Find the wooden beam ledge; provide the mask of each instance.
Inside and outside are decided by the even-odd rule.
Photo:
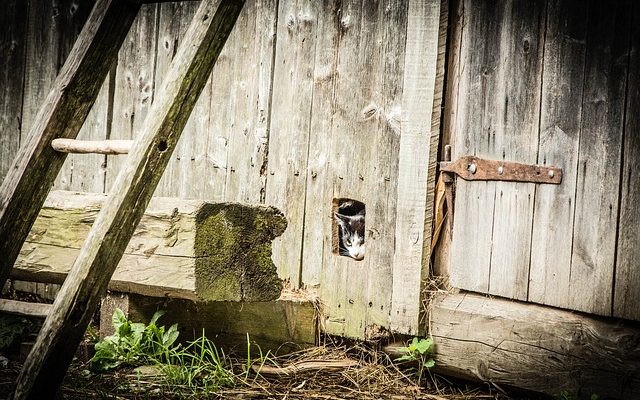
[[[27,302],[7,299],[0,299],[0,312],[22,316],[45,318],[49,313],[52,307],[51,304]]]
[[[64,153],[91,154],[100,154],[111,155],[128,154],[130,149],[133,144],[133,140],[108,140],[92,141],[58,138],[51,141],[51,145],[54,150]]]
[[[438,296],[431,302],[430,329],[436,348],[436,372],[492,383],[498,385],[506,385],[556,395],[565,390],[587,399],[594,393],[601,398],[640,398],[640,327],[637,323],[609,318],[602,318],[555,308],[463,292]]]

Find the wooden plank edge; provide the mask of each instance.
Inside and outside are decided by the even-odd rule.
[[[436,372],[471,380],[488,382],[496,386],[502,385],[555,395],[564,390],[588,399],[593,393],[602,398],[640,398],[640,325],[634,322],[600,317],[522,302],[491,297],[465,292],[436,296],[431,304],[430,333],[434,339],[436,348]]]
[[[52,307],[51,304],[29,302],[7,299],[0,299],[0,312],[5,313],[22,316],[44,318],[48,315]]]

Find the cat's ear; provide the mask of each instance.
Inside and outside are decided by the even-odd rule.
[[[334,213],[334,217],[336,222],[341,226],[344,227],[346,227],[348,222],[349,217],[338,213]]]
[[[366,213],[366,209],[364,208],[362,208],[356,215],[356,216],[360,216],[365,217]]]

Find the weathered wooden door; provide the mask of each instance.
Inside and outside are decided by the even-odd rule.
[[[453,159],[468,154],[490,159],[559,166],[564,172],[562,185],[540,185],[529,183],[457,181],[450,269],[451,284],[458,288],[604,315],[640,319],[640,308],[636,300],[640,292],[640,211],[636,204],[640,197],[640,181],[635,166],[640,159],[640,129],[638,108],[640,104],[640,7],[631,1],[576,1],[572,0],[502,1],[498,2],[459,0],[453,26],[447,105],[451,118],[445,135],[453,146]]]

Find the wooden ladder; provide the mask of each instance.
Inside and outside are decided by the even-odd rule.
[[[182,43],[122,169],[86,240],[48,314],[18,379],[14,399],[40,399],[53,397],[60,385],[88,324],[98,305],[134,231],[144,212],[161,177],[184,127],[243,6],[244,0],[202,0]],[[4,285],[28,234],[66,157],[66,152],[55,151],[51,142],[56,138],[75,139],[111,66],[116,62],[118,51],[143,3],[153,1],[113,0],[97,0],[93,9],[51,90],[0,189],[0,285]]]

